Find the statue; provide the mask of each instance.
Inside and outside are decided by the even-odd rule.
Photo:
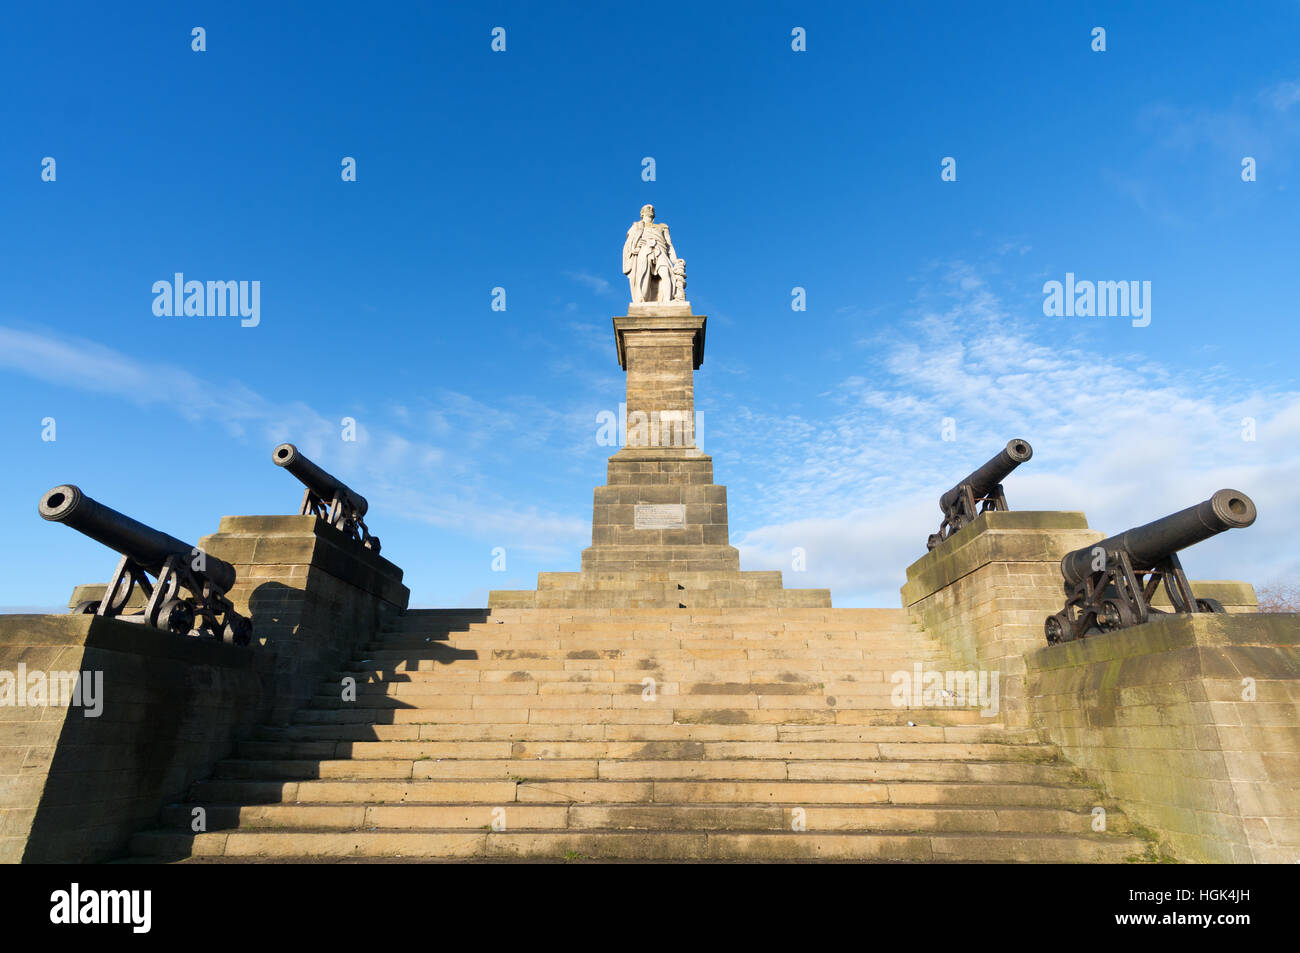
[[[685,261],[677,258],[667,225],[654,222],[655,213],[652,205],[647,204],[641,208],[641,219],[628,230],[622,257],[622,270],[629,280],[632,303],[685,302]]]

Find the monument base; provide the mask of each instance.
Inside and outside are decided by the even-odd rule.
[[[630,304],[627,315],[613,317],[617,358],[627,375],[626,445],[607,460],[607,483],[594,490],[592,545],[582,552],[580,572],[539,573],[537,590],[492,591],[488,596],[491,608],[831,608],[829,589],[785,590],[780,572],[741,572],[738,552],[729,542],[726,487],[714,483],[712,458],[696,446],[693,373],[702,364],[707,317],[692,314],[688,302]]]

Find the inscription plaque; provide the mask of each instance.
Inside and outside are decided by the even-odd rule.
[[[636,504],[634,511],[634,529],[680,529],[686,527],[685,504]]]

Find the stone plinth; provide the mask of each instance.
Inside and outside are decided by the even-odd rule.
[[[1060,561],[1064,554],[1102,539],[1104,534],[1088,529],[1084,514],[1077,512],[987,511],[910,566],[901,592],[903,605],[921,626],[940,639],[957,663],[999,672],[1003,713],[1010,723],[1023,724],[1027,721],[1023,690],[1026,654],[1045,645],[1044,618],[1062,607],[1064,600]]]
[[[73,609],[83,602],[100,603],[109,586],[105,582],[95,584],[82,584],[75,586],[68,602],[68,609]],[[148,601],[140,587],[134,587],[123,609],[133,612],[144,609]]]
[[[1059,562],[1066,553],[1098,542],[1104,534],[1088,528],[1084,514],[1078,512],[1012,511],[982,513],[970,524],[909,566],[901,600],[913,619],[941,640],[956,662],[1000,672],[1003,711],[1010,723],[1024,724],[1028,718],[1024,698],[1025,658],[1045,645],[1044,620],[1064,606],[1065,590]],[[1230,613],[1255,612],[1258,605],[1251,585],[1234,581],[1191,581],[1192,590],[1198,597],[1219,599]],[[1169,605],[1162,587],[1152,601],[1155,608]]]
[[[594,491],[592,546],[582,552],[580,573],[541,573],[537,591],[495,591],[488,596],[491,607],[629,608],[758,606],[775,607],[830,607],[828,590],[783,590],[780,573],[741,573],[738,552],[729,542],[726,487],[715,484],[712,459],[696,446],[693,372],[702,365],[707,317],[692,314],[688,303],[630,305],[628,315],[613,318],[617,358],[627,376],[626,445],[608,459],[607,483]]]
[[[1258,612],[1258,598],[1253,586],[1245,581],[1219,580],[1189,580],[1194,596],[1217,600],[1228,613]],[[1151,607],[1170,610],[1172,607],[1163,585],[1151,599]]]
[[[407,607],[409,596],[400,568],[314,516],[229,516],[222,518],[218,532],[200,539],[199,548],[231,563],[237,571],[237,583],[228,595],[238,611],[252,618],[255,641],[276,655],[276,705],[270,720],[284,720],[316,693],[320,681]]]
[[[739,553],[729,545],[726,487],[713,484],[712,458],[696,452],[691,456],[660,451],[625,448],[608,460],[607,485],[594,489],[592,546],[582,553],[583,572],[739,572]]]
[[[703,363],[706,317],[687,314],[661,314],[641,314],[613,318],[619,364],[627,373],[627,409],[630,422],[633,414],[640,412],[652,415],[668,412],[694,414],[693,372]],[[695,442],[691,439],[682,446],[693,447]],[[661,305],[658,310],[671,307]]]
[[[1043,646],[1028,654],[1028,698],[1033,724],[1071,760],[1101,782],[1131,818],[1155,831],[1177,858],[1185,861],[1297,863],[1300,852],[1300,614],[1170,614],[1143,625],[1054,646]]]

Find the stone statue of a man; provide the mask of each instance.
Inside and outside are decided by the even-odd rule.
[[[623,250],[622,270],[629,280],[632,303],[683,301],[685,280],[684,263],[677,258],[667,225],[654,222],[655,213],[652,205],[647,204],[641,208],[641,219],[629,229]]]

